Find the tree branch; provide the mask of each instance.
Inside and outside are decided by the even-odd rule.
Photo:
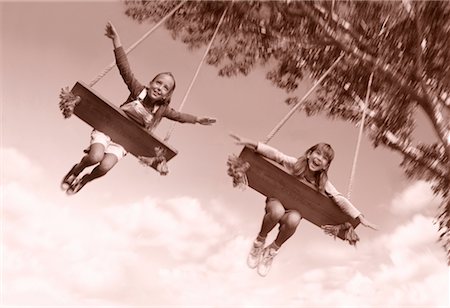
[[[328,26],[326,21],[319,19],[309,7],[302,2],[300,2],[308,16],[322,29],[329,38],[336,42],[336,45],[342,50],[362,61],[372,66],[376,69],[380,71],[390,79],[398,84],[400,88],[401,88],[412,96],[414,100],[421,101],[424,99],[420,92],[419,94],[415,88],[410,86],[404,79],[403,76],[392,70],[391,65],[385,63],[380,59],[376,58],[360,49],[350,40],[348,40],[348,36],[344,37],[340,35]]]
[[[370,47],[370,42],[362,35],[358,31],[353,28],[351,24],[344,19],[340,17],[335,12],[330,12],[331,8],[327,9],[324,7],[317,4],[312,4],[310,10],[312,10],[324,20],[327,22],[333,22],[333,25],[330,25],[330,27],[334,26],[339,28],[343,32],[350,36],[358,45],[373,52]],[[305,11],[294,6],[290,6],[288,10],[284,10],[285,16],[289,17],[293,20],[298,20],[299,17],[312,17],[307,13],[305,15]],[[303,3],[295,2],[301,6],[306,5]],[[329,15],[330,19],[327,18]]]
[[[388,146],[404,155],[410,159],[417,162],[426,167],[436,175],[436,176],[446,178],[450,172],[447,167],[438,161],[431,163],[425,159],[423,152],[419,149],[411,145],[409,142],[403,141],[393,133],[390,131],[380,132],[389,142]],[[355,94],[350,94],[353,98],[358,104],[360,108],[348,108],[349,112],[354,112],[355,116],[361,113],[364,107],[366,110],[366,116],[368,116],[374,120],[374,122],[381,122],[384,120],[377,116],[377,113],[369,108],[359,96]],[[379,132],[379,128],[376,124],[372,124],[370,128],[375,131]]]
[[[411,160],[420,164],[421,165],[426,167],[429,171],[433,172],[436,176],[440,178],[447,179],[448,175],[447,168],[441,164],[440,164],[438,160],[435,160],[432,162],[429,161],[421,150],[413,146],[409,143],[403,141],[399,138],[389,131],[384,131],[380,133],[387,139],[386,145],[395,150],[401,152],[405,156]],[[376,124],[372,124],[370,128],[376,132],[380,132]]]
[[[439,138],[445,146],[447,154],[450,158],[450,129],[446,123],[442,120],[442,114],[434,102],[427,99],[427,96],[419,92],[406,81],[405,78],[393,70],[389,64],[385,63],[382,59],[373,57],[358,48],[357,46],[351,47],[352,42],[342,37],[329,27],[325,21],[317,17],[308,5],[306,5],[302,2],[298,2],[303,8],[305,13],[324,31],[326,35],[335,41],[339,48],[360,60],[370,65],[383,75],[396,84],[404,91],[410,95],[413,100],[417,101],[429,118]]]
[[[441,91],[441,93],[439,93],[439,98],[443,103],[445,107],[450,108],[450,97],[449,93],[445,91]]]
[[[402,2],[410,18],[413,22],[415,26],[415,29],[417,33],[417,37],[415,37],[416,49],[415,47],[416,67],[415,65],[416,71],[416,76],[424,95],[428,101],[432,101],[428,93],[429,89],[427,89],[424,79],[425,75],[425,71],[422,58],[423,56],[422,48],[421,44],[424,39],[421,22],[420,21],[410,1],[408,0],[403,0]]]
[[[346,33],[352,37],[357,46],[363,47],[364,49],[368,50],[372,53],[375,51],[370,47],[370,42],[352,26],[350,22],[346,21],[344,18],[340,17],[337,13],[331,12],[330,17],[334,24],[339,27],[339,29]],[[322,6],[318,4],[314,3],[313,7],[317,13],[321,15],[325,19],[327,15],[327,10]]]

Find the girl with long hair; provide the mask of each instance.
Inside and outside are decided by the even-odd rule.
[[[311,184],[320,192],[334,200],[337,205],[347,214],[351,217],[358,219],[363,226],[376,230],[378,228],[366,219],[357,208],[334,187],[328,179],[328,170],[334,157],[334,150],[328,143],[319,143],[307,149],[305,153],[298,158],[286,155],[278,150],[263,143],[255,141],[235,135],[231,135],[237,145],[246,146],[253,149],[259,154],[284,166],[294,176]],[[261,227],[257,236],[253,243],[247,259],[247,263],[250,268],[257,268],[258,273],[262,276],[266,276],[270,269],[274,258],[277,254],[280,248],[295,232],[302,218],[298,211],[290,209],[286,209],[280,201],[275,198],[268,196],[266,200],[265,213],[262,220]],[[279,231],[274,241],[265,247],[265,243],[268,233],[279,223]]]

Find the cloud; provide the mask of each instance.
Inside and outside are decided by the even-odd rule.
[[[107,208],[105,213],[110,223],[120,230],[136,238],[140,246],[152,247],[169,252],[171,258],[178,260],[186,260],[186,258],[201,258],[208,254],[209,250],[220,242],[221,238],[226,237],[226,226],[215,218],[205,210],[195,198],[185,197],[171,199],[164,201],[148,197],[143,200],[129,205],[118,205]]]
[[[2,187],[6,201],[3,206],[3,232],[2,237],[4,248],[3,258],[4,266],[4,280],[5,288],[4,299],[6,303],[44,305],[52,304],[61,305],[71,303],[79,303],[79,295],[86,297],[112,292],[120,289],[121,282],[126,278],[124,268],[135,260],[135,253],[129,249],[130,239],[117,232],[103,222],[101,216],[97,217],[49,202],[13,183]]]
[[[95,300],[95,304],[154,305],[214,304],[218,307],[238,305],[244,298],[247,302],[265,304],[258,290],[249,292],[258,276],[246,267],[245,260],[251,239],[231,235],[225,225],[208,214],[206,205],[201,205],[198,200],[188,197],[166,200],[147,198],[129,205],[113,205],[87,212],[83,209],[63,207],[46,201],[29,192],[27,200],[32,201],[33,207],[21,197],[15,202],[14,196],[23,195],[25,189],[16,186],[5,189],[5,196],[9,201],[4,210],[6,222],[4,232],[5,266],[4,277],[6,286],[5,299],[6,304],[61,305],[85,305]],[[268,303],[275,300],[267,298]]]
[[[392,251],[411,249],[419,249],[436,242],[438,239],[438,226],[435,224],[433,219],[416,213],[412,218],[404,224],[397,227],[391,235],[386,240],[387,248]]]
[[[1,173],[5,182],[15,181],[20,179],[23,182],[33,182],[38,180],[42,177],[43,173],[43,168],[35,163],[29,158],[16,149],[11,147],[0,147],[0,157],[2,169]]]
[[[219,307],[268,306],[287,307],[310,306],[409,306],[418,305],[435,306],[447,304],[448,279],[444,253],[436,243],[437,234],[431,218],[417,214],[390,232],[377,235],[370,241],[362,241],[356,250],[341,241],[333,241],[315,230],[313,236],[308,236],[308,226],[303,224],[298,243],[295,238],[280,252],[269,275],[265,279],[247,267],[245,262],[253,234],[247,235],[242,232],[248,219],[259,219],[254,217],[241,217],[232,211],[225,211],[228,207],[217,200],[207,201],[187,196],[165,200],[153,197],[146,197],[127,204],[106,204],[94,207],[82,198],[59,204],[51,195],[38,194],[21,180],[20,173],[10,177],[2,186],[3,221],[3,265],[4,303],[13,305],[170,305],[174,306],[199,305]],[[30,164],[40,170],[29,158]]]
[[[437,228],[430,217],[417,214],[412,218],[388,233],[381,234],[370,242],[362,241],[355,250],[343,245],[322,242],[320,246],[316,241],[306,241],[301,249],[308,253],[302,254],[303,272],[290,280],[289,284],[300,286],[297,291],[292,291],[295,295],[289,303],[293,306],[306,306],[316,307],[331,306],[335,307],[346,306],[378,307],[391,306],[444,306],[448,304],[448,291],[449,287],[448,270],[444,251],[437,243]],[[313,262],[314,255],[321,262]]]
[[[374,304],[379,305],[385,304],[397,306],[408,305],[422,306],[445,305],[448,299],[445,295],[449,288],[449,280],[446,274],[445,251],[436,244],[438,239],[437,227],[431,218],[417,214],[410,220],[394,229],[391,234],[380,236],[373,244],[373,251],[385,250],[385,261],[379,262],[376,269],[371,276],[375,284],[378,295],[374,300]]]
[[[217,307],[271,306],[288,307],[336,307],[359,306],[364,307],[405,306],[444,306],[447,302],[446,292],[449,286],[444,254],[436,244],[436,231],[431,219],[421,215],[416,215],[404,225],[400,225],[390,234],[385,234],[370,242],[364,242],[355,250],[343,245],[332,245],[323,241],[320,248],[317,243],[308,241],[302,243],[302,251],[309,252],[298,256],[280,253],[275,261],[273,271],[265,278],[260,278],[243,264],[248,250],[248,243],[252,240],[238,237],[225,243],[204,262],[184,264],[174,268],[160,271],[161,280],[179,296],[170,302],[176,304],[211,305]],[[312,255],[322,258],[321,253],[325,253],[329,261],[318,264],[308,259]],[[332,252],[337,252],[336,258]]]
[[[408,215],[421,212],[421,211],[426,210],[431,213],[431,212],[436,210],[438,205],[440,202],[440,198],[433,195],[430,184],[424,181],[418,181],[413,184],[400,193],[392,200],[390,208],[393,213],[399,215]]]
[[[170,272],[183,277],[179,284],[180,290],[185,289],[190,275],[204,291],[209,287],[201,279],[206,276],[216,277],[215,272],[230,279],[230,270],[235,272],[233,280],[237,282],[246,258],[235,258],[237,249],[242,255],[248,251],[247,242],[244,250],[239,247],[245,241],[241,238],[233,240],[235,236],[229,232],[228,222],[239,224],[239,217],[228,217],[221,222],[218,200],[212,203],[216,210],[211,214],[208,210],[208,204],[202,204],[196,199],[188,196],[165,200],[147,197],[129,204],[106,204],[101,207],[78,206],[74,204],[64,205],[50,201],[46,196],[36,193],[23,182],[27,177],[16,169],[12,169],[11,175],[2,186],[3,224],[4,264],[5,304],[58,305],[113,304],[141,304],[156,303],[165,304],[175,301],[172,293],[168,294],[163,290],[172,289],[163,282]],[[22,160],[35,167],[31,160],[19,154]],[[223,259],[219,254],[227,254],[228,262]],[[195,284],[188,289],[192,293]],[[223,292],[218,289],[217,297]]]

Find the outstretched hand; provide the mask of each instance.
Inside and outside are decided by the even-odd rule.
[[[109,38],[114,40],[114,39],[118,38],[118,34],[115,28],[111,22],[109,20],[105,28],[105,36],[107,36]]]
[[[204,125],[210,125],[216,122],[216,119],[212,118],[205,117],[203,118],[199,118],[197,119],[197,123]]]
[[[364,216],[360,215],[359,218],[361,224],[366,227],[370,228],[374,230],[378,230],[378,226],[368,221]]]
[[[250,139],[239,136],[232,133],[228,134],[235,140],[235,144],[243,146],[247,146],[251,148],[256,149],[257,147],[257,142]]]

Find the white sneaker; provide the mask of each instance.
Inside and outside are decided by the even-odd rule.
[[[257,267],[259,263],[260,259],[264,246],[264,241],[262,242],[255,240],[252,245],[252,247],[248,256],[247,261],[247,265],[252,269]]]
[[[262,252],[260,261],[258,265],[258,269],[257,270],[258,274],[264,277],[269,273],[273,260],[273,258],[277,255],[278,251],[270,246],[264,248],[263,252]]]

